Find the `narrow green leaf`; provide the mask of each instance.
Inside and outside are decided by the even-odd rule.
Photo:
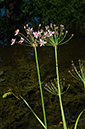
[[[75,123],[74,129],[77,129],[78,122],[81,116],[85,110],[85,108],[78,116]]]
[[[20,97],[28,107],[34,115],[36,118],[45,129],[46,129],[45,125],[43,123],[40,119],[35,113],[27,102],[21,95]]]

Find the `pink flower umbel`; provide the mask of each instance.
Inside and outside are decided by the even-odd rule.
[[[12,39],[11,41],[11,45],[13,45],[15,43],[16,39]]]
[[[15,36],[18,35],[19,31],[19,29],[15,30]]]
[[[40,38],[40,43],[39,41],[40,47],[43,46],[45,46],[43,45],[47,43],[47,42],[41,39]]]
[[[68,32],[67,30],[65,31],[64,25],[61,24],[59,27],[54,24],[51,23],[50,26],[45,26],[45,30],[41,36],[40,38],[43,40],[44,38],[44,41],[48,41],[47,42],[46,46],[58,46],[66,43],[73,37],[73,33],[70,37],[70,38],[65,41],[64,39],[65,39]]]

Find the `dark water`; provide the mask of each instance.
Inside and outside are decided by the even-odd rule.
[[[0,129],[42,129],[42,127],[37,121],[31,112],[28,108],[23,102],[23,101],[17,99],[13,96],[10,96],[4,99],[3,100],[2,96],[7,90],[12,89],[13,91],[17,96],[22,95],[27,101],[31,106],[36,113],[41,119],[43,122],[42,107],[40,97],[39,87],[38,83],[36,67],[34,55],[34,50],[31,48],[26,47],[15,44],[14,46],[10,46],[0,47],[0,70],[4,72],[3,73],[0,77],[1,80],[0,85]],[[78,61],[80,58],[84,64],[85,62],[85,39],[72,39],[69,43],[58,47],[58,55],[59,67],[60,79],[65,78],[66,82],[65,88],[70,82],[70,88],[68,92],[63,95],[62,96],[63,104],[66,118],[68,127],[74,126],[75,121],[78,115],[85,107],[85,92],[83,87],[83,83],[76,80],[69,75],[68,70],[72,70],[71,63],[72,59],[77,67],[78,65]],[[46,111],[48,125],[48,129],[62,129],[63,127],[58,123],[63,120],[62,119],[61,117],[59,104],[58,97],[55,96],[47,92],[44,88],[44,84],[56,77],[55,68],[54,48],[52,47],[41,47],[43,48],[38,48],[38,54],[40,69],[42,83],[44,96]],[[79,121],[78,128],[79,129],[81,129],[85,128],[85,115],[84,113]]]

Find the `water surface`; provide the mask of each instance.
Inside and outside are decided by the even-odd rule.
[[[0,82],[0,113],[0,129],[38,129],[36,128],[42,129],[42,128],[26,105],[21,100],[17,100],[14,96],[10,96],[5,99],[2,98],[2,96],[7,90],[12,89],[13,91],[17,96],[22,95],[29,103],[33,109],[43,121],[42,111],[42,107],[40,97],[39,87],[38,83],[36,67],[35,61],[34,52],[33,48],[30,48],[22,46],[16,44],[13,46],[9,46],[1,47],[0,45],[0,70],[4,72],[2,73],[4,74],[0,75],[0,79],[4,79],[5,80]],[[80,58],[84,64],[85,62],[85,40],[83,39],[73,38],[69,43],[58,47],[58,57],[59,67],[60,79],[65,78],[66,83],[65,87],[65,89],[70,82],[70,86],[71,84],[69,91],[62,96],[63,104],[68,127],[73,126],[78,115],[85,107],[85,92],[83,87],[83,83],[77,81],[69,75],[68,70],[72,69],[71,63],[72,59],[77,67],[78,65],[78,61]],[[54,48],[52,47],[42,47],[37,49],[38,51],[38,56],[40,68],[41,77],[43,89],[45,104],[47,117],[48,125],[48,129],[63,129],[62,125],[61,124],[59,128],[59,122],[62,121],[59,104],[58,97],[55,96],[47,92],[44,88],[44,84],[56,77],[55,69],[55,65]],[[84,128],[85,126],[84,121],[85,123],[85,114],[83,114],[79,122],[78,127],[80,129]]]

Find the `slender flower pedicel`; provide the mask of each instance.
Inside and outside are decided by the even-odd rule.
[[[58,85],[57,80],[55,77],[53,81],[51,80],[49,80],[51,81],[44,85],[46,86],[44,88],[49,92],[54,95],[59,95],[58,89]],[[65,92],[66,93],[70,86],[70,84],[68,84],[68,86],[66,90],[64,92],[63,88],[65,85],[65,79],[61,80],[60,81],[60,86],[61,94],[62,96]]]

